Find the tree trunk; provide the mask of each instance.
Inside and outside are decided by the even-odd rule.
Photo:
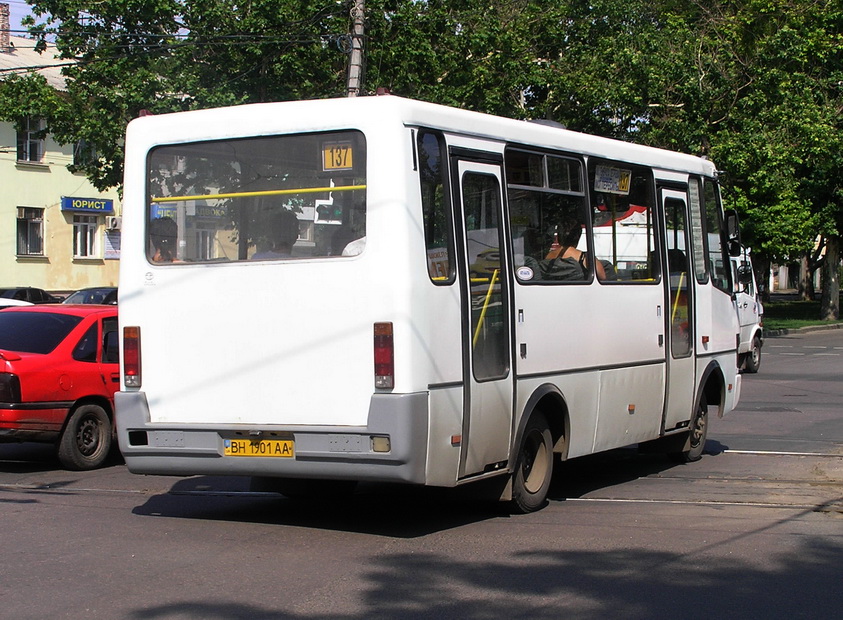
[[[803,301],[810,301],[814,299],[813,272],[811,269],[810,257],[806,255],[802,257],[800,264],[800,271],[799,292],[800,296]]]
[[[826,253],[823,268],[822,295],[820,314],[820,320],[839,320],[839,302],[840,288],[839,277],[840,255],[840,238],[837,234],[827,237]]]
[[[756,271],[756,278],[759,289],[761,293],[761,299],[763,303],[770,303],[770,294],[769,285],[771,274],[771,261],[767,255],[753,255],[753,266]]]

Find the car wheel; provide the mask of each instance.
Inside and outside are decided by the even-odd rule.
[[[760,367],[761,359],[761,342],[757,335],[755,336],[752,341],[750,350],[745,358],[744,370],[749,373],[757,373]]]
[[[545,505],[553,469],[552,439],[548,424],[544,415],[536,412],[531,417],[525,428],[517,458],[512,483],[512,507],[514,512],[525,513],[536,511]]]
[[[73,410],[59,441],[58,448],[58,457],[61,463],[65,468],[73,470],[87,470],[99,467],[105,460],[110,452],[112,437],[112,429],[110,419],[102,407],[92,404],[80,406]]]

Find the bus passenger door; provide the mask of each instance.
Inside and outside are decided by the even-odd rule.
[[[688,235],[688,222],[686,193],[672,189],[660,188],[660,196],[665,234],[665,278],[667,347],[667,388],[663,418],[663,430],[672,430],[681,424],[687,424],[691,416],[695,391],[694,324],[693,273]]]
[[[464,410],[459,474],[461,478],[477,474],[504,465],[508,458],[511,440],[513,398],[510,325],[509,274],[506,257],[501,165],[467,160],[454,157],[453,161],[458,209],[456,218],[460,228],[460,275],[463,312],[463,358]]]

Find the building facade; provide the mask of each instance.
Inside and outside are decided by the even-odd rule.
[[[87,150],[74,145],[60,145],[51,139],[41,118],[20,118],[18,123],[0,121],[0,287],[31,286],[62,294],[90,286],[117,286],[120,245],[120,203],[116,190],[100,192],[83,175],[70,172],[66,167]],[[8,5],[0,4],[0,80],[14,73],[34,70],[44,75],[52,86],[61,89],[64,85],[58,63],[49,49],[42,55],[34,51],[34,40],[9,36]]]

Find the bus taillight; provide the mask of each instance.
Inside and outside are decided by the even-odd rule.
[[[389,322],[374,323],[374,351],[375,373],[375,388],[390,389],[394,387],[394,358],[393,335],[393,324]]]
[[[141,387],[140,332],[140,328],[135,326],[129,326],[123,328],[123,353],[124,383],[125,387],[132,387],[137,388]]]

